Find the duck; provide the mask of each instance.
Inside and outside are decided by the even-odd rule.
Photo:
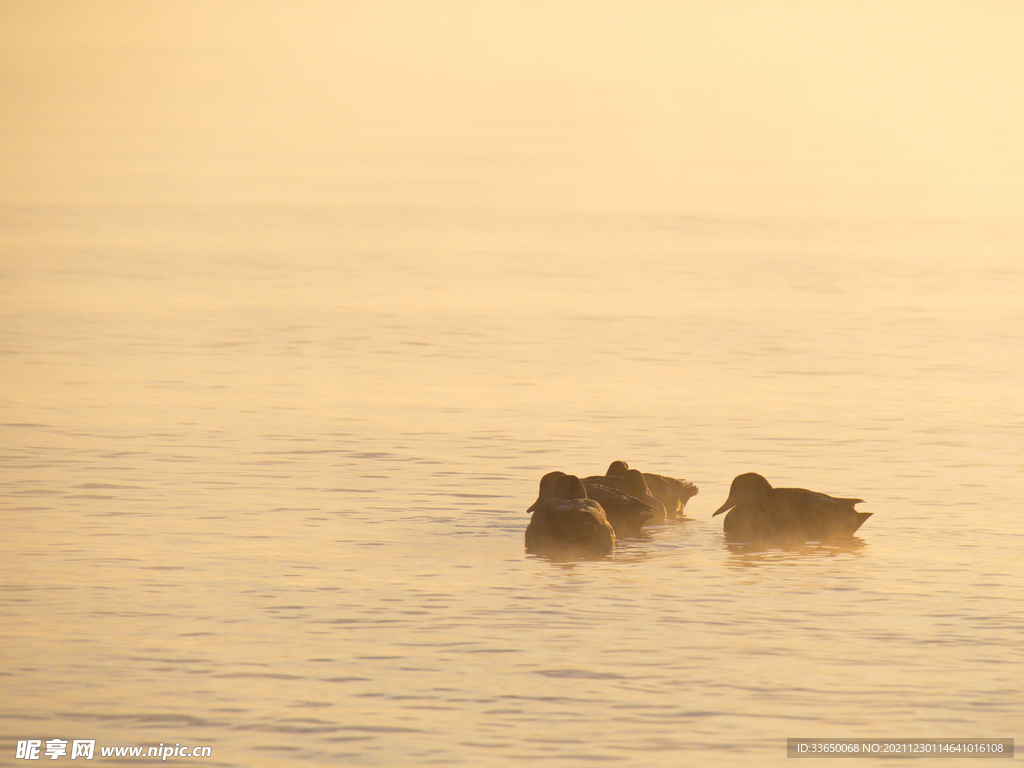
[[[609,490],[620,492],[645,503],[653,510],[653,516],[646,523],[659,525],[665,522],[667,515],[667,511],[663,502],[652,494],[642,473],[636,470],[626,470],[621,477],[611,475],[586,477],[581,480],[587,488],[591,498],[599,498],[600,494]]]
[[[600,504],[587,498],[587,491],[578,476],[562,474],[550,484],[548,497],[532,506],[533,514],[525,533],[525,548],[527,553],[562,558],[600,558],[612,553],[615,547],[615,533]]]
[[[643,472],[643,477],[652,495],[662,502],[666,510],[666,517],[671,518],[680,518],[685,517],[684,510],[687,501],[699,492],[697,486],[688,481],[665,476],[659,474]],[[626,461],[616,460],[611,463],[605,475],[611,477],[622,477],[631,471]]]
[[[597,502],[602,508],[607,519],[618,537],[637,537],[642,535],[641,530],[644,525],[657,518],[659,512],[649,504],[620,490],[584,480],[579,481],[584,487],[585,494],[582,498]],[[533,512],[549,498],[565,498],[558,495],[559,489],[563,491],[569,486],[558,486],[559,481],[565,477],[577,477],[558,471],[552,471],[543,476],[540,481],[538,499],[528,508],[527,512]]]
[[[731,541],[750,543],[796,543],[812,541],[824,542],[849,539],[873,513],[858,512],[854,506],[864,500],[855,498],[839,498],[800,488],[773,488],[767,479],[759,474],[751,472],[739,475],[732,482],[727,500],[711,517],[727,512],[723,527],[726,538]]]

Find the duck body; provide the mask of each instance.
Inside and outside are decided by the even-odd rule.
[[[602,494],[606,494],[609,490],[641,501],[649,507],[653,514],[648,524],[663,524],[667,516],[666,508],[662,501],[651,492],[642,473],[635,470],[628,470],[621,476],[595,476],[584,478],[583,482],[587,488],[589,497],[600,500]]]
[[[694,484],[687,481],[657,474],[643,472],[642,476],[651,495],[660,501],[665,508],[666,518],[683,518],[685,505],[690,498],[698,493],[698,489]],[[623,478],[637,470],[631,470],[625,461],[613,461],[609,467],[606,476],[610,478]]]
[[[755,473],[746,473],[734,479],[727,500],[712,516],[727,512],[723,526],[726,538],[731,541],[750,543],[799,543],[811,541],[826,542],[851,538],[872,513],[858,512],[854,506],[864,500],[853,498],[839,498],[800,488],[773,488],[763,476]]]
[[[618,489],[591,482],[592,478],[587,478],[581,481],[575,477],[555,470],[541,478],[538,499],[526,512],[534,512],[546,501],[553,498],[563,498],[559,494],[567,492],[569,485],[559,486],[561,478],[572,477],[584,487],[585,494],[582,498],[596,501],[601,507],[607,520],[618,537],[633,537],[640,536],[642,527],[657,518],[657,510],[646,502]]]
[[[578,477],[564,474],[551,484],[549,497],[534,504],[531,508],[533,515],[525,533],[525,548],[528,553],[561,558],[599,558],[611,553],[615,546],[615,533],[600,504],[586,497],[586,490]]]

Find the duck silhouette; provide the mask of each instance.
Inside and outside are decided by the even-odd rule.
[[[615,545],[615,534],[600,504],[587,498],[587,491],[578,476],[561,474],[550,485],[548,497],[535,503],[531,508],[533,515],[525,533],[525,548],[528,553],[560,558],[598,558],[612,553]]]
[[[584,486],[585,494],[582,498],[598,502],[617,537],[640,537],[642,526],[658,518],[659,511],[649,504],[621,490],[593,482],[590,478],[580,481],[578,477],[558,471],[553,471],[543,476],[540,481],[538,499],[528,508],[527,512],[533,512],[547,500],[554,498],[565,498],[559,495],[570,486],[559,486],[559,481],[566,477],[573,477]]]
[[[698,493],[698,488],[688,481],[665,476],[659,474],[642,472],[642,475],[651,494],[664,504],[667,518],[676,518],[683,517],[685,505],[690,498]],[[625,461],[618,460],[611,462],[605,476],[621,478],[636,470],[631,470]]]
[[[600,494],[609,490],[617,491],[643,502],[651,508],[653,515],[647,524],[663,524],[667,516],[666,508],[663,502],[652,493],[642,473],[636,470],[627,470],[620,476],[607,475],[586,477],[582,480],[588,491],[590,498],[594,498],[600,501]]]
[[[857,512],[854,506],[864,500],[852,498],[836,498],[825,494],[798,488],[773,488],[764,477],[756,473],[746,473],[736,477],[732,483],[727,500],[712,516],[727,512],[723,525],[726,538],[731,541],[750,543],[793,543],[813,541],[824,542],[849,539],[872,513]]]

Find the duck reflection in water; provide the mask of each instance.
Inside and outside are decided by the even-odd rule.
[[[773,488],[763,476],[755,473],[746,473],[734,478],[726,501],[712,516],[727,512],[723,526],[727,541],[744,543],[753,546],[771,546],[794,547],[810,541],[826,543],[850,541],[854,534],[872,513],[858,512],[854,506],[864,500],[853,498],[836,498],[828,495],[799,488]]]
[[[763,566],[814,558],[829,558],[844,555],[861,556],[867,544],[863,539],[854,536],[847,539],[824,542],[811,542],[776,540],[758,541],[750,543],[726,540],[723,545],[730,555],[728,565],[741,568]]]
[[[531,508],[533,515],[525,533],[525,546],[527,553],[562,559],[590,559],[603,557],[611,553],[615,546],[615,534],[600,504],[587,498],[586,488],[577,476],[560,474],[552,483],[546,498],[535,503]]]

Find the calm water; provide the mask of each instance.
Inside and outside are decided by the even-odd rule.
[[[0,194],[0,502],[4,531],[0,562],[0,763],[11,764],[18,739],[95,739],[99,745],[212,745],[204,765],[783,765],[787,737],[1022,737],[1024,578],[1021,569],[1024,281],[1019,95],[1022,55],[1007,35],[1020,13],[999,5],[951,6],[923,18],[932,42],[897,56],[908,19],[843,11],[889,47],[860,49],[804,5],[752,22],[698,8],[637,17],[625,6],[504,8],[493,17],[454,3],[342,12],[307,3],[283,16],[225,5],[95,6],[94,17],[68,6],[24,4],[4,10]],[[546,470],[598,474],[614,459],[697,483],[686,521],[657,528],[600,562],[557,564],[523,554],[526,511]],[[742,553],[726,548],[716,510],[736,473],[758,470],[775,483],[864,498],[871,517],[852,548]],[[755,34],[762,22],[791,36],[770,44]],[[919,90],[949,97],[897,106]],[[918,81],[923,61],[938,67],[938,82]],[[846,95],[822,90],[841,71]],[[828,34],[849,46],[830,59]],[[961,81],[940,77],[964,63]]]

